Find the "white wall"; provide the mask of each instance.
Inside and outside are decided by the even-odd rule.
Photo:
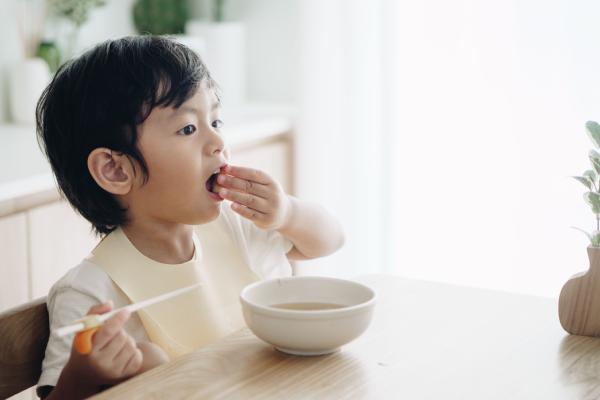
[[[598,49],[600,5],[589,1],[537,0],[499,2],[490,0],[425,0],[420,2],[307,0],[302,2],[300,98],[301,116],[298,141],[298,179],[300,196],[323,203],[342,219],[348,233],[348,243],[342,251],[332,257],[305,263],[313,272],[341,275],[383,271],[409,277],[555,297],[571,274],[587,269],[586,237],[568,227],[592,228],[594,220],[582,197],[584,187],[569,178],[588,168],[587,151],[592,145],[585,135],[584,124],[587,119],[600,119],[600,57]]]
[[[557,296],[561,286],[571,274],[587,269],[586,237],[568,227],[593,228],[593,217],[582,200],[583,186],[567,178],[589,168],[586,151],[593,146],[585,135],[584,124],[587,119],[600,119],[600,105],[599,4],[591,1],[537,0],[518,1],[466,0],[451,2],[440,0],[424,0],[419,2],[390,2],[389,20],[393,33],[389,42],[390,88],[388,100],[394,107],[396,117],[392,119],[396,134],[391,150],[394,164],[393,239],[391,271],[408,276],[552,296]]]
[[[297,102],[299,96],[296,87],[300,72],[300,20],[299,16],[301,0],[229,0],[230,11],[229,15],[231,19],[244,21],[247,31],[247,88],[248,98],[260,102],[279,102],[290,104]]]
[[[389,197],[385,164],[384,145],[385,131],[382,110],[382,95],[383,91],[381,33],[382,1],[342,0],[331,1],[307,0],[302,2],[301,25],[301,74],[298,87],[300,98],[300,117],[297,140],[297,171],[298,193],[301,198],[315,201],[323,205],[341,220],[346,232],[346,245],[338,253],[326,258],[303,262],[304,270],[311,273],[350,277],[360,274],[383,271],[385,264],[385,228],[387,217],[385,205]]]

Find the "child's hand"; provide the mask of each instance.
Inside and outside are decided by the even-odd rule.
[[[123,310],[106,321],[92,337],[92,352],[87,355],[81,355],[73,347],[68,367],[77,374],[81,380],[91,385],[99,385],[114,384],[136,374],[142,365],[143,357],[142,352],[137,347],[133,338],[124,331],[123,326],[130,316],[129,311]],[[109,303],[91,307],[88,314],[102,314],[111,310],[113,306]]]
[[[232,209],[242,216],[252,221],[259,227],[265,229],[279,229],[286,224],[290,217],[291,209],[290,199],[282,189],[280,184],[263,171],[236,166],[227,165],[221,171],[217,179],[218,186],[218,193],[222,198],[232,201]]]
[[[138,372],[140,374],[146,371],[168,362],[169,358],[162,348],[155,344],[150,342],[146,342],[142,341],[137,343],[137,346],[143,354],[143,361],[141,366]]]

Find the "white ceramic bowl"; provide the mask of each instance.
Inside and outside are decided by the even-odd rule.
[[[240,295],[243,314],[247,325],[257,337],[274,346],[279,350],[287,353],[299,355],[319,355],[333,352],[361,335],[370,324],[377,295],[371,288],[353,281],[327,277],[303,276],[299,277],[279,278],[253,283],[244,288]],[[272,306],[291,303],[330,303],[344,306],[336,309],[306,310],[283,309]]]

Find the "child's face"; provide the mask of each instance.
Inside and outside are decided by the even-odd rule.
[[[211,221],[218,216],[220,197],[209,191],[208,179],[226,163],[224,152],[224,142],[219,132],[221,124],[219,103],[214,92],[203,83],[194,95],[177,109],[173,108],[155,108],[139,128],[138,146],[147,164],[149,175],[148,181],[142,185],[142,176],[138,173],[136,182],[130,194],[129,208],[130,218],[149,218],[155,222],[190,224],[199,224]]]

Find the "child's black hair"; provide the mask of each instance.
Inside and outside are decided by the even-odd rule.
[[[206,79],[209,87],[216,86],[203,62],[192,50],[168,38],[153,36],[136,36],[107,41],[96,46],[79,57],[61,66],[39,100],[36,111],[38,143],[50,162],[60,190],[76,210],[92,224],[95,231],[100,234],[107,234],[127,221],[127,212],[112,195],[101,188],[92,177],[87,166],[88,155],[96,148],[105,147],[134,159],[140,165],[145,183],[149,176],[147,166],[137,146],[137,126],[146,119],[154,107],[161,106],[177,107],[194,95],[201,82]]]

